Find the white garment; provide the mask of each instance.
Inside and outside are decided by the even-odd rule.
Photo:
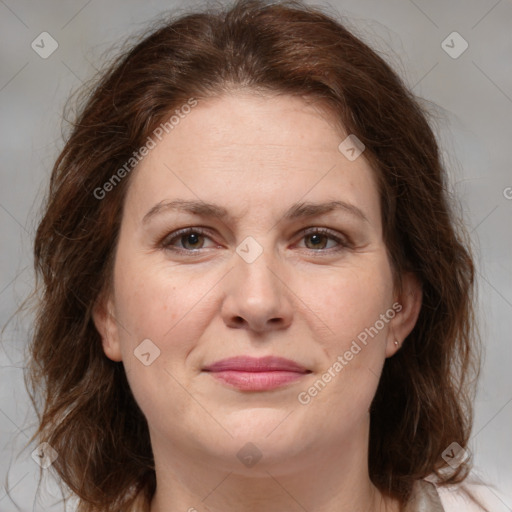
[[[437,490],[434,484],[425,480],[415,481],[411,498],[406,507],[405,512],[446,512],[444,508]]]
[[[435,486],[432,481],[424,480],[416,482],[413,492],[413,496],[405,511],[408,512],[510,512],[512,509],[499,497],[499,493],[492,490],[490,486],[480,485],[466,482],[462,484],[449,486]],[[472,494],[479,502],[475,502],[471,497]]]

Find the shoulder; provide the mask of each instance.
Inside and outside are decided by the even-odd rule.
[[[500,492],[490,484],[472,481],[468,481],[454,486],[444,486],[437,489],[446,512],[509,512],[510,510],[499,496]]]
[[[435,480],[427,478],[426,480],[419,482],[415,489],[424,499],[431,499],[433,504],[437,498],[439,510],[443,512],[509,512],[509,510],[498,497],[499,492],[490,485],[477,481],[473,476],[462,483],[454,485],[435,485]],[[421,507],[416,510],[423,511]]]

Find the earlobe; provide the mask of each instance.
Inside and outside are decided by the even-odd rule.
[[[400,309],[390,323],[387,342],[386,353],[386,357],[390,357],[396,353],[401,347],[407,337],[413,329],[417,321],[421,309],[422,301],[422,286],[415,273],[405,273],[402,279],[402,292],[400,297],[397,301],[400,305]]]
[[[117,325],[113,312],[114,309],[111,298],[98,298],[98,299],[93,309],[92,315],[94,323],[102,340],[103,351],[108,358],[114,361],[118,362],[122,360],[122,356],[120,348]]]

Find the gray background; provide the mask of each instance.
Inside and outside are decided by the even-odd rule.
[[[512,141],[512,4],[510,0],[433,1],[421,0],[334,0],[316,4],[348,17],[350,27],[388,59],[418,95],[438,106],[431,107],[450,175],[451,185],[474,241],[478,270],[479,314],[486,355],[476,406],[476,420],[470,448],[475,455],[477,479],[490,484],[481,488],[493,511],[512,511],[512,388],[511,384],[512,252],[511,221],[512,203],[512,176],[509,153]],[[161,13],[176,6],[183,9],[203,2],[113,0],[49,1],[0,0],[0,145],[1,149],[0,202],[1,253],[0,258],[0,326],[4,326],[28,292],[32,284],[31,243],[52,164],[62,146],[61,123],[64,103],[69,94],[91,77],[101,63],[104,52],[133,32],[138,32]],[[33,444],[21,451],[34,431],[34,416],[23,385],[24,353],[31,317],[14,319],[3,330],[0,353],[0,512],[17,510],[6,493],[7,489],[23,510],[63,510],[49,505],[55,501],[55,483],[44,484],[39,500],[34,500],[39,468],[31,458]],[[58,48],[47,60],[40,57],[30,45],[45,30],[58,42]],[[441,45],[451,32],[457,31],[470,46],[459,58],[452,58]],[[461,48],[462,40],[447,41],[454,51]]]

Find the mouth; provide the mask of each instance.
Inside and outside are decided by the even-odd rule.
[[[245,391],[266,391],[278,388],[302,379],[312,372],[294,361],[279,357],[270,356],[258,358],[247,356],[238,356],[236,357],[220,360],[204,368],[203,371],[208,373],[214,378],[229,386]]]

